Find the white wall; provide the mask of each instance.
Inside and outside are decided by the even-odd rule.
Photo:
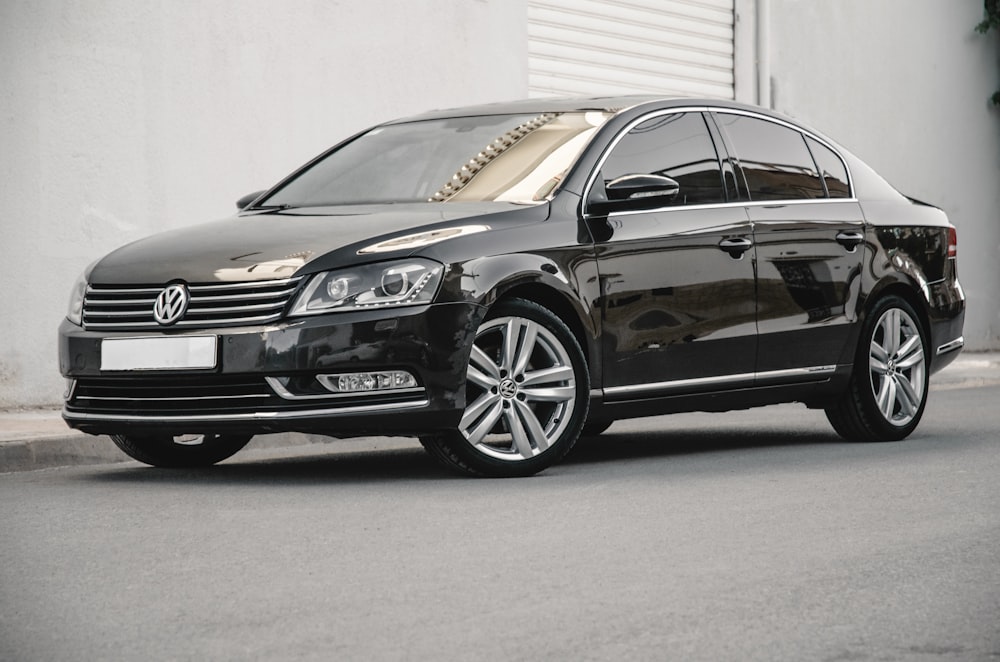
[[[983,15],[983,0],[840,0],[833,2],[770,0],[770,43],[771,93],[775,109],[800,119],[835,138],[881,173],[901,192],[944,208],[959,231],[959,275],[968,296],[965,335],[968,349],[1000,349],[1000,108],[992,107],[987,99],[1000,85],[1000,41],[995,32],[986,37],[973,31]]]
[[[120,244],[162,230],[230,215],[239,196],[268,186],[340,138],[376,122],[429,109],[526,96],[526,0],[401,0],[268,2],[264,0],[172,0],[168,3],[137,0],[3,0],[0,4],[0,290],[0,408],[60,402],[61,386],[54,343],[73,280],[87,264]]]

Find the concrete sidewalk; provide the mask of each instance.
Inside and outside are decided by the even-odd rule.
[[[31,470],[74,465],[119,462],[130,459],[113,444],[109,437],[88,435],[68,428],[62,419],[59,407],[43,407],[23,410],[0,410],[0,473]],[[947,389],[968,388],[1000,384],[1000,352],[982,353],[963,352],[956,361],[931,378],[931,391]],[[247,448],[271,448],[322,443],[323,437],[294,433],[257,435]]]

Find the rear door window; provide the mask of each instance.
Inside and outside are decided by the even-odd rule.
[[[786,200],[822,198],[826,197],[826,191],[804,137],[800,132],[772,122],[757,118],[733,114],[717,113],[716,120],[731,142],[747,185],[751,200]]]

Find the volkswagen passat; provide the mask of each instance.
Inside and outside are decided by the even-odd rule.
[[[854,441],[900,440],[916,429],[928,399],[928,377],[956,357],[963,344],[964,296],[956,276],[956,233],[941,210],[898,193],[871,169],[829,138],[771,112],[727,102],[632,97],[526,101],[437,112],[378,125],[336,145],[267,191],[242,199],[236,217],[152,236],[117,249],[88,268],[76,284],[60,336],[60,367],[68,382],[63,416],[71,427],[111,437],[133,459],[163,467],[207,465],[231,456],[256,433],[299,431],[345,437],[366,434],[414,435],[443,464],[473,475],[533,475],[563,457],[581,434],[598,434],[617,419],[692,410],[722,411],[793,400],[825,411],[837,434]]]

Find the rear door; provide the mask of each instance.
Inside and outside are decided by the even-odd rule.
[[[850,325],[854,324],[864,247],[864,223],[861,208],[851,194],[849,178],[843,162],[829,146],[793,127],[757,116],[720,111],[713,115],[738,161],[740,175],[750,197],[746,208],[753,225],[757,264],[758,384],[770,380],[811,379],[832,369],[836,364],[851,361],[847,347]]]

